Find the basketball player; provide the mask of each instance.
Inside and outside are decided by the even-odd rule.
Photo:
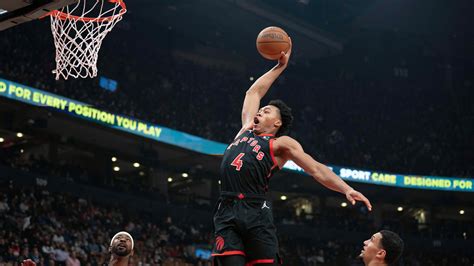
[[[109,250],[110,254],[111,252],[111,257],[109,262],[109,266],[128,266],[130,257],[134,254],[133,247],[134,249],[134,241],[132,236],[128,232],[122,231],[115,234],[110,243]]]
[[[403,252],[404,246],[403,240],[395,233],[391,231],[387,230],[382,230],[375,234],[368,240],[364,241],[364,247],[359,256],[363,261],[365,266],[387,265],[391,265],[396,262],[397,262]]]
[[[278,253],[278,246],[275,227],[271,210],[271,204],[264,199],[268,188],[269,179],[276,171],[280,170],[287,161],[291,160],[301,167],[316,180],[328,188],[341,193],[353,204],[357,201],[363,201],[370,211],[372,206],[366,197],[352,188],[336,175],[326,166],[316,161],[304,151],[301,145],[287,134],[293,119],[290,108],[280,100],[272,101],[267,105],[259,109],[260,102],[272,84],[286,68],[291,54],[291,49],[286,53],[282,53],[277,65],[262,76],[247,90],[242,111],[242,127],[234,140],[227,148],[224,154],[220,169],[221,175],[221,196],[218,202],[214,216],[215,242],[212,255],[215,259],[217,265],[231,266],[246,265],[276,265],[281,264]]]

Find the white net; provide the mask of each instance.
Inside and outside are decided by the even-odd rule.
[[[65,79],[69,77],[78,78],[97,77],[97,63],[98,55],[102,42],[105,37],[121,19],[126,10],[125,3],[121,0],[90,0],[88,4],[86,0],[79,0],[76,5],[67,6],[59,11],[54,11],[50,14],[51,20],[51,25],[56,51],[55,62],[56,60],[56,68],[53,72],[57,80],[61,77]]]

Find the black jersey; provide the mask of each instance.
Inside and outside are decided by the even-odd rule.
[[[268,189],[269,180],[274,173],[280,169],[274,157],[272,144],[274,140],[272,135],[267,134],[261,135],[257,135],[251,130],[244,132],[233,141],[227,148],[224,154],[220,169],[221,177],[221,185],[222,191],[249,193],[258,194],[264,194]]]

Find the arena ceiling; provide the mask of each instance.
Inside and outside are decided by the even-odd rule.
[[[342,44],[328,33],[324,32],[312,25],[306,24],[302,21],[291,20],[286,17],[269,12],[260,6],[256,6],[250,1],[231,1],[227,0],[221,1],[213,0],[191,1],[184,0],[172,1],[158,1],[145,0],[141,1],[134,1],[129,3],[130,16],[134,16],[146,30],[150,30],[154,27],[164,27],[174,31],[176,35],[186,35],[192,44],[200,43],[204,46],[220,49],[222,53],[237,54],[242,58],[253,61],[259,56],[255,48],[255,40],[259,31],[268,26],[279,26],[285,29],[297,44],[295,54],[311,59],[340,53],[342,49]],[[185,44],[176,43],[177,47]],[[149,36],[154,39],[160,36]],[[145,16],[142,14],[150,14]]]

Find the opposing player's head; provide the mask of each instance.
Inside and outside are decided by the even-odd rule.
[[[114,236],[111,240],[109,248],[109,252],[111,253],[112,257],[121,258],[127,258],[134,255],[133,254],[134,242],[133,238],[128,232],[122,231],[114,235]]]
[[[370,265],[374,264],[383,265],[391,265],[398,261],[403,251],[404,245],[403,240],[395,233],[391,231],[387,230],[382,230],[375,234],[369,239],[364,242],[364,247],[359,256],[363,259],[365,265]]]
[[[291,109],[283,101],[279,100],[271,100],[268,105],[261,108],[257,113],[254,119],[254,124],[253,129],[255,133],[260,134],[272,134],[278,136],[286,135],[289,133],[293,120]]]

